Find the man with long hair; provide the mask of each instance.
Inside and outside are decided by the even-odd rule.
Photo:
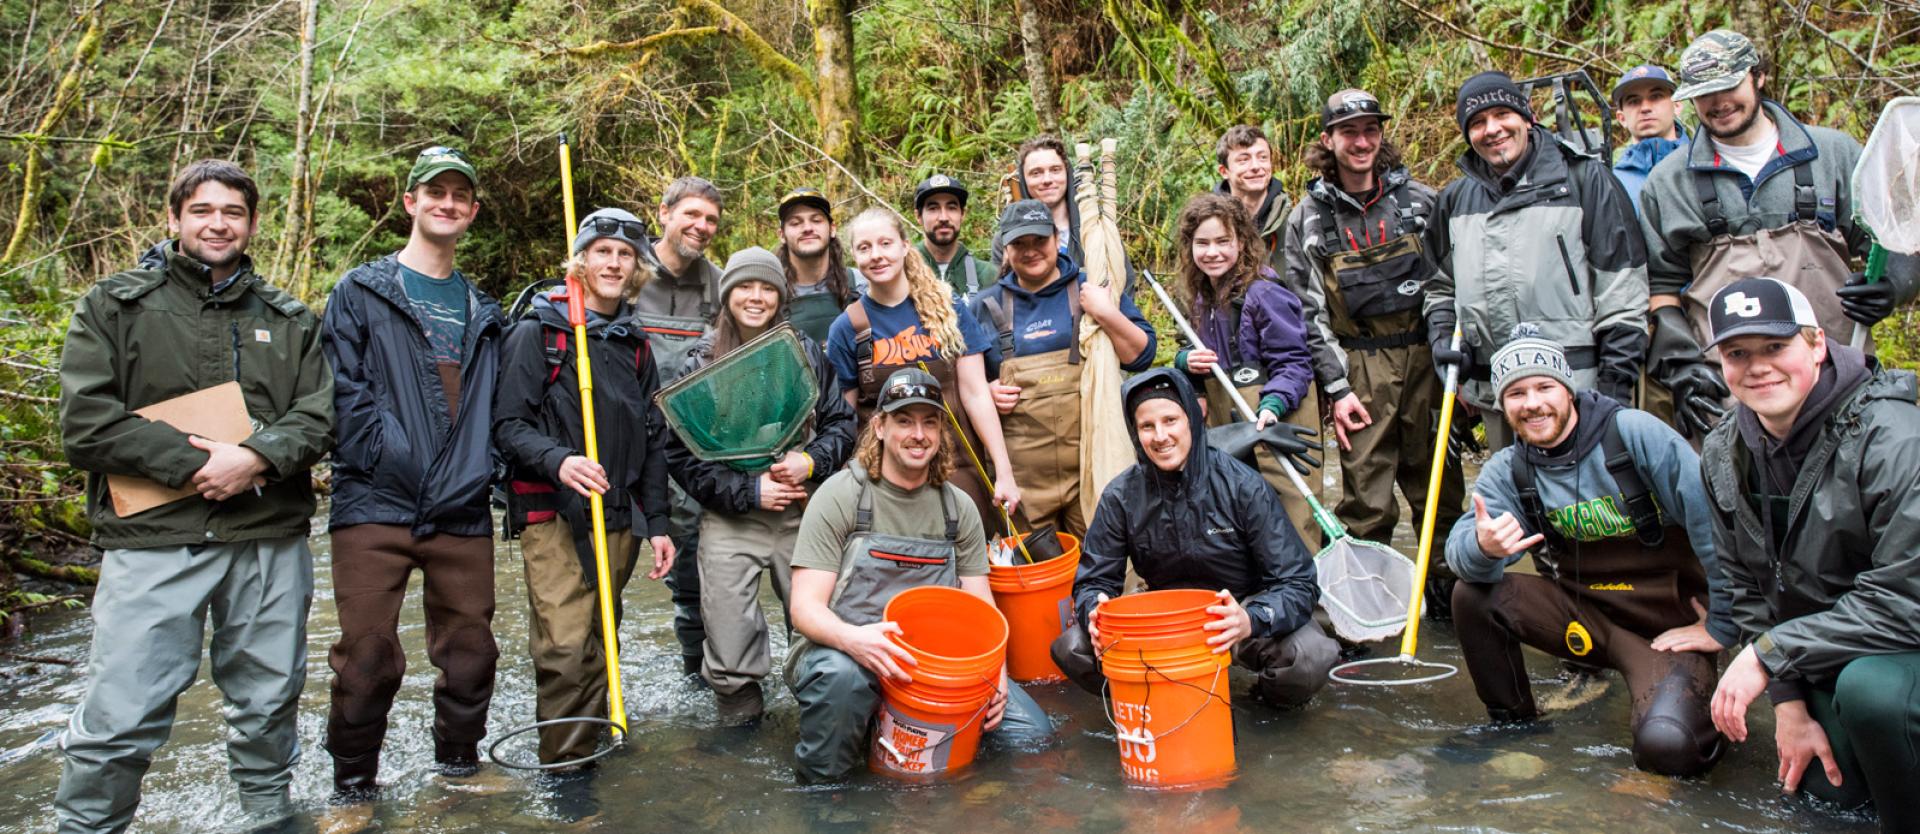
[[[1441,393],[1421,319],[1422,283],[1433,273],[1420,238],[1436,199],[1434,189],[1413,179],[1402,164],[1400,149],[1383,132],[1390,117],[1371,93],[1349,88],[1331,95],[1322,108],[1320,136],[1305,150],[1305,162],[1315,174],[1285,226],[1284,280],[1304,303],[1315,378],[1331,404],[1333,429],[1339,446],[1343,489],[1335,511],[1356,538],[1388,542],[1400,515],[1395,484],[1416,511],[1426,503],[1432,440]],[[1463,486],[1458,461],[1452,461],[1442,480],[1441,513],[1449,516],[1461,509]]]
[[[949,433],[940,382],[922,370],[909,368],[892,373],[882,385],[875,413],[863,431],[852,464],[826,481],[807,504],[792,562],[791,617],[797,636],[787,662],[786,679],[800,706],[795,772],[803,783],[840,780],[861,763],[867,746],[869,727],[880,699],[880,678],[907,683],[912,660],[889,636],[901,633],[898,624],[882,620],[885,603],[902,590],[925,585],[955,586],[989,603],[987,543],[980,517],[964,493],[948,481],[954,470],[954,439]],[[1051,736],[1051,722],[1022,689],[1010,685],[1003,668],[997,690],[982,719],[982,729],[1007,741],[1033,743]]]
[[[783,314],[794,328],[816,342],[824,345],[829,327],[835,319],[864,290],[864,281],[857,272],[847,265],[843,247],[836,235],[831,201],[818,189],[803,187],[789,192],[780,202],[777,212],[781,242],[774,253],[782,267],[786,282],[784,290],[788,300]]]

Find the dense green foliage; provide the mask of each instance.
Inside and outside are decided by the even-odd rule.
[[[1037,131],[1013,4],[972,0],[867,0],[852,6],[863,155],[847,181],[822,151],[815,111],[790,74],[815,72],[811,0],[639,0],[635,2],[335,0],[319,4],[312,73],[311,232],[286,207],[296,146],[301,2],[0,0],[0,228],[17,225],[29,154],[43,154],[45,184],[29,201],[39,221],[12,262],[0,268],[0,518],[10,528],[79,531],[78,480],[61,465],[51,404],[65,311],[82,287],[124,266],[165,232],[162,197],[170,174],[195,157],[232,157],[251,169],[264,189],[260,235],[252,249],[267,274],[319,302],[343,268],[399,245],[408,226],[397,196],[412,154],[436,142],[466,147],[483,172],[483,211],[461,254],[462,267],[495,294],[507,294],[558,265],[565,239],[554,136],[573,134],[580,206],[620,204],[642,211],[669,179],[691,171],[719,182],[729,201],[716,251],[774,240],[773,202],[796,184],[839,182],[846,212],[877,199],[905,208],[912,183],[934,169],[959,176],[980,196],[996,188],[1016,143]],[[1729,23],[1750,31],[1779,65],[1770,89],[1796,112],[1863,137],[1887,97],[1920,87],[1920,5],[1910,0],[1828,0],[1811,4],[1674,0],[1462,0],[1452,3],[1263,0],[1205,5],[1174,0],[1034,0],[1051,30],[1045,50],[1068,134],[1121,140],[1128,244],[1139,264],[1165,264],[1172,219],[1182,201],[1215,182],[1212,141],[1235,110],[1258,115],[1275,138],[1288,186],[1305,182],[1297,150],[1315,137],[1319,104],[1331,90],[1358,83],[1375,90],[1398,117],[1391,128],[1416,174],[1436,185],[1450,178],[1461,145],[1451,119],[1454,85],[1479,68],[1502,67],[1518,77],[1588,66],[1602,85],[1636,62],[1672,62],[1692,35]],[[77,100],[45,137],[35,137],[66,76],[80,85]],[[995,200],[976,199],[965,238],[983,244]],[[75,55],[92,13],[104,15],[98,53]],[[1895,353],[1911,357],[1912,344],[1895,337]]]

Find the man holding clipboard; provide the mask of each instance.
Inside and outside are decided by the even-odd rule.
[[[97,283],[79,300],[69,327],[61,364],[60,426],[68,462],[87,472],[92,542],[105,551],[92,611],[95,627],[86,691],[60,741],[66,758],[55,806],[59,832],[123,831],[132,823],[142,777],[169,733],[178,696],[193,684],[210,618],[212,675],[225,697],[230,767],[249,828],[291,815],[288,787],[298,755],[296,707],[305,680],[306,622],[313,589],[311,556],[306,539],[316,506],[308,470],[332,445],[333,380],[321,348],[319,321],[303,303],[256,275],[244,250],[257,228],[259,191],[248,174],[229,162],[210,160],[187,165],[168,191],[168,224],[178,243],[162,247],[163,264],[119,273]],[[251,431],[227,441],[242,420]]]

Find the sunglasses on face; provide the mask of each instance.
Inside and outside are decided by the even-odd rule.
[[[647,229],[644,223],[602,217],[588,219],[587,223],[595,234],[603,236],[621,236],[631,240],[644,240],[647,234]]]

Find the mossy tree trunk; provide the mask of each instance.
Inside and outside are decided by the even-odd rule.
[[[27,147],[20,204],[15,227],[4,252],[0,254],[0,266],[12,266],[25,256],[25,249],[39,222],[39,206],[47,176],[48,163],[45,157],[45,137],[52,136],[78,100],[84,80],[91,68],[98,53],[103,34],[104,3],[98,3],[86,12],[86,27],[75,49],[68,67],[56,89],[52,100],[37,126],[34,136],[25,138]]]

